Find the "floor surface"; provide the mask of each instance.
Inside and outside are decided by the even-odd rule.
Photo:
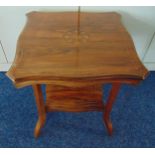
[[[147,79],[138,85],[136,86],[123,85],[120,91],[115,104],[114,104],[111,116],[114,128],[113,136],[111,137],[108,136],[106,130],[102,121],[102,112],[71,113],[55,112],[47,114],[47,120],[45,125],[39,138],[35,139],[33,136],[33,132],[37,118],[37,112],[35,102],[33,95],[32,87],[27,87],[20,89],[16,89],[13,85],[11,81],[1,71],[0,76],[0,147],[55,147],[53,148],[60,147],[88,147],[109,147],[107,148],[116,147],[155,147],[155,72],[151,72]],[[110,88],[110,84],[104,85],[105,91],[104,97],[107,98],[108,92]],[[43,91],[45,88],[43,86]]]

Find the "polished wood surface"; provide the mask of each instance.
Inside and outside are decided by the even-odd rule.
[[[104,113],[103,118],[108,131],[109,135],[112,135],[113,127],[112,129],[112,124],[110,118],[110,113],[112,109],[112,107],[116,98],[121,84],[119,83],[113,83],[112,86],[111,91],[110,91],[108,99],[106,104]]]
[[[16,55],[15,59],[10,69],[7,73],[7,76],[12,80],[16,87],[23,87],[28,85],[32,85],[36,99],[36,103],[38,110],[38,120],[34,132],[34,136],[38,137],[46,119],[46,113],[53,111],[81,112],[90,111],[99,111],[103,112],[103,120],[110,136],[112,133],[112,124],[110,120],[110,113],[112,109],[112,106],[117,96],[121,83],[136,84],[145,79],[148,74],[148,72],[139,59],[134,46],[133,41],[121,22],[121,16],[115,12],[105,13],[54,13],[32,12],[27,14],[28,19],[25,27],[18,40]],[[106,104],[102,100],[103,96],[102,86],[106,83],[111,83],[112,87]],[[41,91],[41,84],[46,84],[46,101],[43,100],[43,95]]]
[[[103,113],[104,106],[102,102],[102,87],[93,85],[94,86],[76,87],[69,87],[61,86],[47,85],[46,90],[46,107],[47,111],[60,111],[75,112],[94,111],[102,111]]]
[[[43,96],[42,92],[41,87],[40,85],[33,85],[34,93],[36,100],[36,104],[37,106],[39,119],[38,119],[34,132],[34,136],[37,138],[39,136],[41,128],[42,128],[45,123],[46,117],[45,105],[44,103]]]
[[[121,16],[118,14],[113,12],[109,13],[80,13],[80,17],[77,13],[54,13],[32,12],[27,14],[28,19],[26,25],[19,38],[17,48],[16,56],[12,66],[7,73],[8,77],[12,80],[17,87],[21,87],[36,84],[56,84],[60,82],[65,85],[67,80],[68,85],[75,80],[81,82],[100,82],[100,84],[104,82],[119,80],[129,83],[133,81],[138,82],[147,76],[148,72],[139,59],[136,52],[132,39],[121,23]]]

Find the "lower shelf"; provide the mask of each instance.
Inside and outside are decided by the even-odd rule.
[[[47,85],[46,88],[46,111],[57,111],[72,112],[76,112],[95,111],[103,111],[104,109],[104,105],[102,101],[102,91],[100,87],[93,86],[77,88],[75,87],[69,87],[59,86]]]
[[[95,102],[90,102],[82,100],[77,100],[67,99],[69,100],[65,99],[67,100],[54,100],[49,103],[47,103],[46,107],[45,105],[47,113],[49,111],[54,111],[69,112],[78,112],[93,111],[103,111],[104,109],[104,105],[101,103],[96,102],[94,101]]]

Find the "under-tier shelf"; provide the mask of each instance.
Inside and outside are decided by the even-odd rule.
[[[104,107],[104,105],[102,101],[102,92],[100,87],[95,86],[83,87],[79,88],[75,87],[68,87],[52,85],[47,85],[46,88],[46,110],[49,111],[58,111],[75,112],[94,111],[103,111]]]

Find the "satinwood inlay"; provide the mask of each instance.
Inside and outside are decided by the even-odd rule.
[[[105,13],[85,13],[67,12],[63,13],[39,12],[32,12],[27,14],[27,22],[22,32],[19,37],[17,45],[16,56],[12,65],[6,75],[12,80],[16,87],[22,87],[32,85],[33,87],[37,105],[39,118],[36,125],[34,135],[38,137],[41,129],[45,123],[47,111],[66,111],[73,112],[96,111],[100,111],[104,112],[103,119],[109,134],[112,135],[112,124],[110,120],[110,113],[120,87],[122,83],[132,84],[136,84],[145,79],[148,74],[148,70],[144,66],[140,60],[136,52],[132,39],[121,22],[121,16],[117,13],[113,12]],[[102,102],[102,85],[106,83],[111,83],[112,87],[106,104]],[[40,84],[46,84],[46,99],[44,102]]]

